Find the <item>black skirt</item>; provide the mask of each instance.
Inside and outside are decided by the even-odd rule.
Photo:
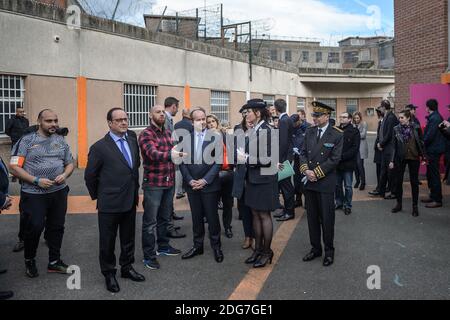
[[[279,189],[277,181],[271,183],[263,184],[254,184],[246,181],[244,198],[245,196],[245,204],[252,209],[260,211],[275,211],[279,206]]]

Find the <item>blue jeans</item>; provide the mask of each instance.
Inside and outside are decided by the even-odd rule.
[[[144,211],[142,229],[142,244],[145,261],[156,257],[156,253],[155,244],[157,243],[159,249],[167,248],[169,245],[169,239],[167,236],[167,228],[173,208],[174,187],[168,188],[156,188],[145,186],[147,187],[143,187],[144,193]]]
[[[336,200],[336,206],[341,206],[351,209],[352,207],[352,201],[353,189],[352,185],[353,181],[353,171],[343,171],[337,170],[337,180],[335,200]],[[345,194],[342,188],[342,184],[344,184]]]

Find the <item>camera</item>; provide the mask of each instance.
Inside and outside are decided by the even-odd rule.
[[[60,41],[60,36],[56,35],[54,37],[54,41],[57,43],[61,42]]]

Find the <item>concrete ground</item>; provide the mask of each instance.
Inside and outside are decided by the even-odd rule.
[[[42,241],[39,248],[37,261],[40,275],[37,279],[26,278],[22,253],[13,253],[12,249],[17,239],[19,216],[15,214],[0,215],[0,268],[7,268],[9,273],[0,276],[0,290],[14,290],[16,299],[48,299],[127,300],[131,299],[194,300],[254,299],[265,300],[291,299],[298,300],[323,299],[450,299],[450,209],[450,187],[444,186],[444,208],[426,209],[420,204],[420,217],[414,218],[410,215],[411,206],[410,199],[405,200],[403,212],[392,214],[393,201],[372,199],[367,196],[367,191],[372,190],[375,179],[373,166],[370,160],[367,165],[369,188],[365,191],[355,191],[353,213],[346,217],[341,210],[336,212],[335,246],[336,252],[334,265],[328,268],[323,267],[321,258],[305,264],[301,259],[310,249],[306,216],[302,208],[297,209],[296,219],[284,223],[274,222],[275,230],[273,244],[275,255],[273,264],[261,270],[254,270],[242,262],[252,253],[240,248],[243,238],[242,224],[234,210],[233,229],[234,235],[232,239],[222,238],[225,260],[221,265],[215,262],[207,238],[205,242],[205,254],[186,261],[178,257],[160,257],[161,269],[156,271],[145,269],[142,263],[141,234],[142,214],[137,217],[135,269],[146,276],[147,282],[136,283],[117,277],[122,291],[115,295],[105,290],[104,280],[99,270],[98,255],[98,228],[95,210],[68,214],[61,256],[66,263],[79,266],[81,270],[81,290],[69,290],[66,285],[67,275],[46,274],[47,249]],[[185,219],[176,223],[187,236],[183,239],[172,240],[171,244],[184,252],[192,246],[191,216],[185,199],[176,201],[176,209]],[[86,196],[81,169],[71,179],[70,183],[72,196]],[[370,266],[379,266],[381,289],[369,290],[367,286],[368,279],[371,275],[366,272]],[[427,191],[425,182],[421,188],[421,196],[425,196]],[[17,186],[13,186],[13,194],[17,194]],[[407,187],[404,195],[410,195]]]

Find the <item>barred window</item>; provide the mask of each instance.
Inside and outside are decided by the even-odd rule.
[[[354,112],[358,111],[358,99],[347,99],[346,104],[346,109],[349,114],[353,114]]]
[[[332,112],[330,118],[337,120],[336,119],[336,114],[337,108],[336,110],[337,104],[337,99],[322,99],[320,98],[316,100],[327,105],[333,108],[335,111]]]
[[[270,49],[270,56],[271,60],[277,61],[278,60],[278,56],[277,51],[276,49],[272,49],[271,51]]]
[[[20,76],[10,75],[4,75],[0,74],[0,134],[4,134],[7,121],[16,114],[16,108],[23,108],[25,88],[24,90],[24,77]]]
[[[304,98],[298,97],[297,100],[297,112],[301,110],[305,110],[306,104],[306,99]]]
[[[149,112],[150,108],[154,106],[156,102],[156,86],[141,85],[131,84],[124,84],[124,109],[127,113],[129,118],[129,128],[143,128],[149,126]]]
[[[316,51],[316,63],[321,63],[322,61],[322,52],[318,51],[317,53]]]
[[[309,51],[302,51],[302,62],[309,62]]]
[[[263,95],[263,99],[267,104],[268,105],[274,105],[275,97],[274,95]]]
[[[292,60],[292,55],[291,50],[286,50],[285,53],[285,62],[291,62]]]
[[[338,52],[329,52],[329,56],[328,57],[329,63],[340,63],[340,53]]]
[[[218,117],[221,123],[227,122],[228,124],[229,120],[229,108],[230,94],[229,92],[219,91],[211,91],[211,113]]]

